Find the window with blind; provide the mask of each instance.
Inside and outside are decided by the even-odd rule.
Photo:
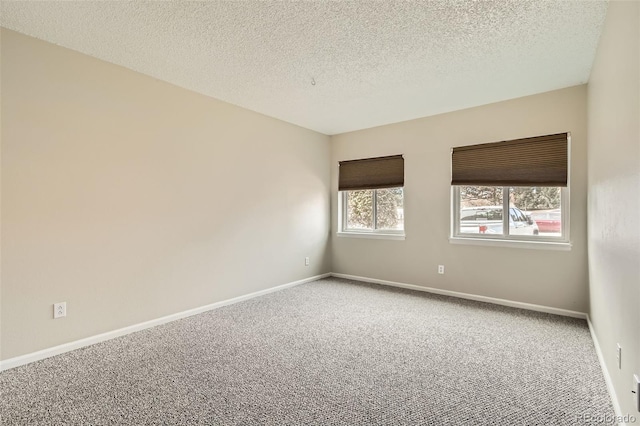
[[[518,241],[531,242],[569,243],[569,167],[570,133],[560,133],[551,135],[452,148],[451,158],[452,212],[452,240]]]
[[[392,156],[343,161],[339,163],[340,219],[340,233],[344,235],[369,236],[396,238],[404,236],[404,211],[403,207],[404,195],[404,160],[401,154]]]

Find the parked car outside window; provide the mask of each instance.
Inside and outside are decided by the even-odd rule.
[[[503,206],[479,206],[462,208],[460,212],[460,233],[490,234],[499,235],[503,235]],[[515,207],[509,207],[509,235],[538,235],[539,231],[538,226],[534,220]]]
[[[531,216],[536,222],[541,233],[551,233],[558,234],[562,232],[561,221],[561,212],[558,208],[553,210],[539,211],[531,212]]]

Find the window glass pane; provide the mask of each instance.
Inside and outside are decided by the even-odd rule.
[[[460,186],[460,233],[488,234],[501,235],[503,226],[503,191],[501,187]]]
[[[562,236],[561,209],[561,188],[557,187],[511,187],[509,195],[510,205],[522,211],[528,221],[533,223],[528,225],[534,229],[534,234],[547,237],[552,236]]]
[[[403,188],[399,188],[380,189],[376,190],[376,229],[397,230],[403,230]]]
[[[346,192],[346,229],[373,229],[373,196],[374,190],[355,190]]]

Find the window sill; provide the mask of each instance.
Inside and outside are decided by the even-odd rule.
[[[502,247],[532,249],[551,250],[570,251],[573,246],[570,242],[535,241],[527,240],[486,239],[477,238],[450,237],[448,241],[452,244],[471,245]]]
[[[374,233],[362,232],[346,232],[342,231],[337,233],[337,237],[358,238],[380,239],[397,240],[405,240],[405,233],[384,233],[378,232]]]

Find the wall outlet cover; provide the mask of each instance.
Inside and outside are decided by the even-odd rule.
[[[640,377],[638,374],[634,374],[634,380],[633,391],[635,394],[635,401],[638,412],[640,412]]]
[[[66,302],[62,302],[58,303],[54,303],[54,319],[56,319],[67,316],[66,315]]]

